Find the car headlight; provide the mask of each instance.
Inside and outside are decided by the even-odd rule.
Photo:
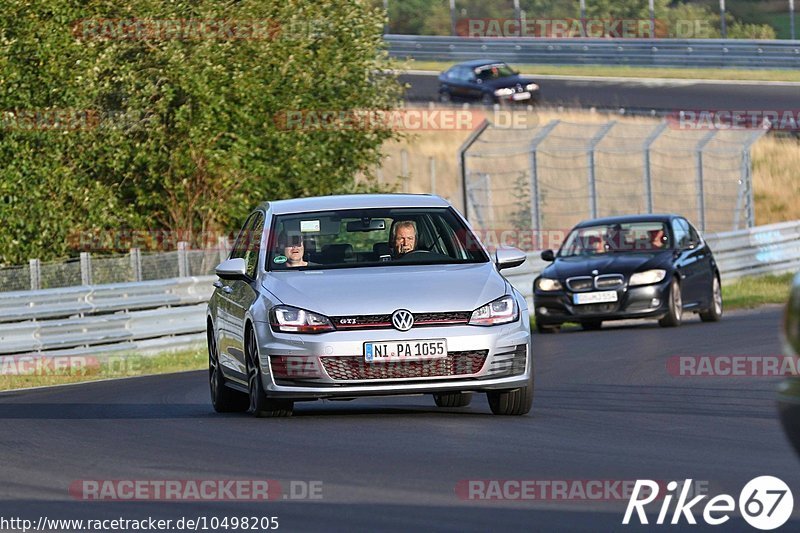
[[[335,329],[328,318],[323,315],[290,306],[280,305],[273,307],[270,311],[270,324],[274,332],[296,333],[320,333],[334,330]]]
[[[539,89],[539,88],[538,84],[534,83],[529,83],[531,84],[527,84],[525,88],[526,88],[527,91],[535,91]]]
[[[630,286],[653,284],[662,281],[666,275],[666,270],[660,269],[654,269],[636,273],[631,276],[629,283]]]
[[[511,295],[507,295],[491,302],[473,311],[468,324],[472,325],[489,326],[508,323],[517,320],[518,316],[518,311],[515,300]]]
[[[537,288],[542,291],[547,292],[553,291],[557,291],[562,289],[562,285],[559,281],[555,279],[545,278],[540,278],[537,282]]]
[[[499,97],[512,95],[514,92],[514,90],[510,88],[502,88],[494,91],[494,95]]]

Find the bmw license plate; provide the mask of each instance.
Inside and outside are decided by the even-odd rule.
[[[445,339],[433,339],[431,340],[414,340],[398,342],[397,341],[379,342],[369,342],[364,344],[364,354],[366,362],[416,361],[415,360],[439,359],[447,356],[447,348]]]
[[[512,95],[512,99],[516,101],[525,100],[527,100],[531,98],[531,93],[527,92],[522,92],[520,93],[516,93]]]
[[[573,304],[587,304],[600,303],[615,302],[619,299],[616,291],[600,291],[598,292],[577,293],[573,295]]]

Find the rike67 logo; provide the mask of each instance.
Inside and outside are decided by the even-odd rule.
[[[707,501],[704,506],[698,505],[708,495],[699,495],[689,500],[692,479],[686,479],[678,496],[678,490],[679,484],[675,481],[668,482],[666,495],[659,495],[660,484],[652,480],[637,480],[627,506],[622,524],[630,524],[635,510],[639,524],[650,524],[644,507],[659,498],[662,502],[655,524],[662,525],[667,522],[672,501],[674,496],[678,497],[669,524],[679,524],[684,518],[688,524],[698,524],[693,513],[702,507],[702,518],[708,525],[722,525],[730,519],[730,514],[736,510],[737,503],[732,495],[722,494],[714,497]],[[760,476],[749,481],[744,487],[738,497],[738,509],[743,519],[753,527],[762,530],[771,530],[782,526],[789,518],[793,510],[793,495],[787,484],[780,479],[772,476]]]

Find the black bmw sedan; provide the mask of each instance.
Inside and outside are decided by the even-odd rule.
[[[571,230],[557,254],[550,250],[542,251],[542,259],[553,262],[533,282],[534,305],[536,325],[539,332],[552,332],[565,322],[578,322],[585,329],[599,329],[603,321],[636,318],[658,319],[661,326],[672,327],[680,325],[684,311],[698,313],[703,321],[718,321],[723,313],[719,270],[710,249],[698,232],[685,218],[673,214],[663,215],[635,215],[596,219],[582,222]]]
[[[452,101],[477,100],[488,105],[496,103],[533,103],[539,99],[540,87],[531,79],[522,77],[519,72],[513,69],[504,62],[488,60],[474,60],[457,64],[440,75],[439,100],[444,103]]]

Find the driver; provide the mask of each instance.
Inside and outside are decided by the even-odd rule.
[[[393,227],[390,243],[391,254],[393,259],[398,259],[406,254],[415,250],[416,246],[416,227],[414,222],[409,220],[397,222]]]

